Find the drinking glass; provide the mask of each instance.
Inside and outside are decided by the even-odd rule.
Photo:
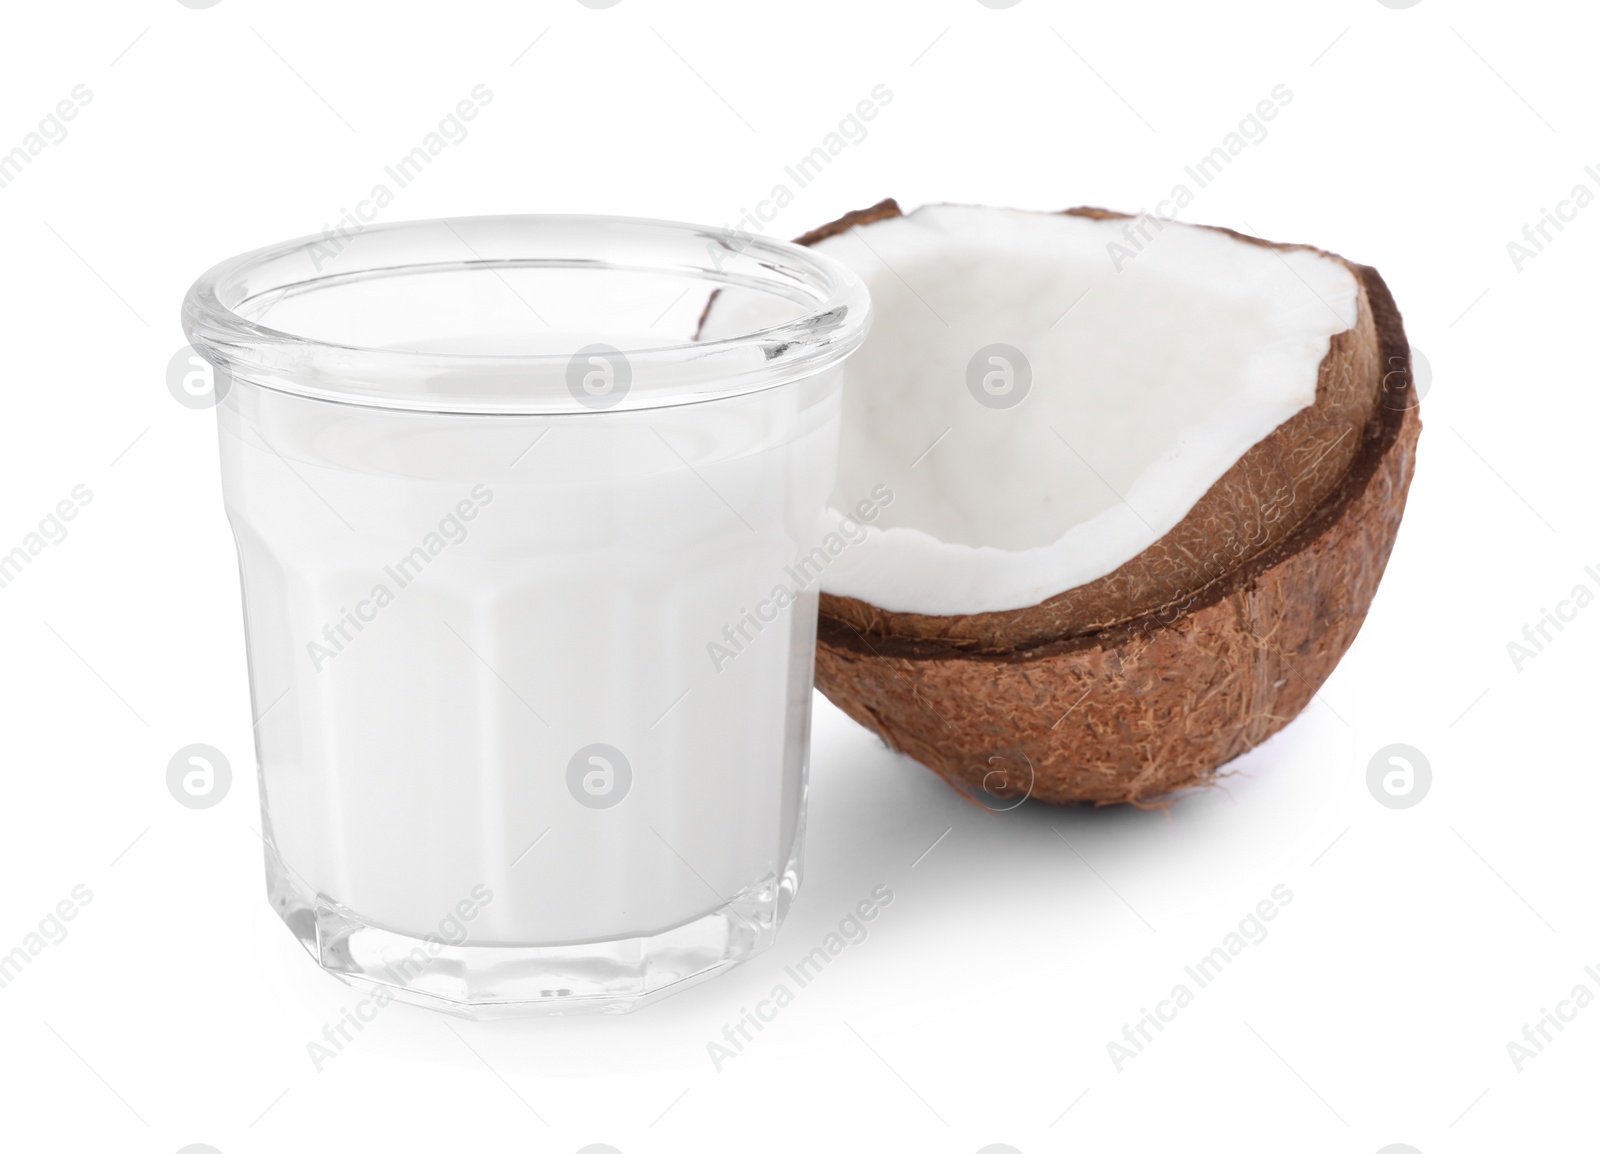
[[[224,505],[238,545],[270,903],[317,962],[340,977],[379,984],[389,996],[477,1017],[516,1012],[624,1011],[734,965],[770,945],[800,882],[816,613],[814,571],[794,564],[816,546],[835,477],[842,362],[864,340],[870,307],[863,283],[841,265],[799,246],[710,228],[623,218],[514,216],[381,225],[288,242],[227,261],[202,276],[184,301],[185,332],[213,370]],[[733,336],[697,340],[710,309],[745,320]]]

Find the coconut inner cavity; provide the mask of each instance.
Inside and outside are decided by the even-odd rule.
[[[866,278],[874,301],[874,326],[863,348],[847,362],[839,472],[833,506],[841,515],[882,484],[895,494],[865,535],[825,573],[823,589],[894,611],[961,614],[1023,608],[1111,572],[1164,536],[1246,451],[1315,399],[1318,370],[1333,335],[1356,325],[1358,287],[1338,261],[1307,251],[1282,252],[1205,229],[1171,223],[1114,221],[978,207],[936,206],[857,228],[816,245]]]

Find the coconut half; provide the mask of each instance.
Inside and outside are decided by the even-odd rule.
[[[1271,244],[1228,231],[1083,209],[1051,214],[972,206],[929,206],[904,215],[888,200],[800,238],[856,270],[871,288],[876,321],[864,347],[846,364],[839,476],[828,527],[851,543],[823,571],[817,683],[845,712],[950,781],[1003,798],[1029,796],[1050,802],[1140,802],[1211,780],[1220,766],[1281,728],[1306,705],[1360,629],[1398,528],[1420,428],[1401,319],[1377,272],[1307,246]],[[713,302],[701,325],[704,336],[760,323]]]

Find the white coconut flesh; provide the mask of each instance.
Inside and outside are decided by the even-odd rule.
[[[1358,283],[1343,263],[1307,250],[1279,251],[1204,228],[1148,220],[1130,238],[1127,221],[965,206],[930,206],[822,240],[815,247],[851,267],[868,282],[876,316],[866,343],[846,364],[838,479],[828,518],[832,530],[881,485],[894,495],[869,524],[841,535],[854,542],[824,571],[822,589],[891,611],[953,616],[1024,608],[1113,572],[1169,532],[1219,478],[1253,446],[1315,399],[1318,371],[1333,336],[1357,324]],[[752,322],[713,310],[708,322],[731,331]]]

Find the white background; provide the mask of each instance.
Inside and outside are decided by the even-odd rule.
[[[1594,287],[1600,207],[1588,208],[1519,272],[1505,246],[1599,165],[1591,12],[1578,5],[1254,3],[1141,5],[817,2],[788,8],[729,2],[342,4],[225,0],[208,11],[138,2],[7,6],[0,42],[0,149],[9,149],[79,83],[94,99],[0,196],[6,404],[0,427],[0,547],[8,550],[80,483],[94,500],[0,597],[5,773],[0,819],[0,953],[16,945],[78,884],[94,899],[0,996],[0,1147],[33,1151],[449,1149],[622,1150],[1125,1150],[1490,1151],[1575,1148],[1592,1127],[1600,1008],[1589,1007],[1518,1073],[1506,1045],[1600,964],[1595,897],[1595,671],[1600,608],[1590,607],[1518,672],[1506,646],[1600,564],[1594,517]],[[216,259],[330,225],[478,83],[495,95],[471,128],[384,212],[385,219],[500,212],[605,212],[732,224],[879,83],[894,93],[876,122],[768,227],[786,237],[880,198],[1151,209],[1276,84],[1294,100],[1182,216],[1335,250],[1383,271],[1433,372],[1415,486],[1387,576],[1356,645],[1306,713],[1212,790],[1162,812],[977,809],[819,701],[806,885],[772,953],[632,1017],[472,1024],[393,1006],[318,1073],[306,1045],[359,996],[315,969],[265,903],[235,556],[220,504],[213,414],[178,406],[164,384],[184,289]],[[880,882],[896,896],[873,926],[721,1073],[705,1047]],[[1239,959],[1120,1073],[1106,1047],[1280,883],[1294,900]],[[225,751],[238,779],[216,809],[180,808],[163,782],[170,755],[196,741]],[[1434,785],[1414,809],[1384,809],[1366,790],[1368,759],[1394,741],[1425,751]]]

